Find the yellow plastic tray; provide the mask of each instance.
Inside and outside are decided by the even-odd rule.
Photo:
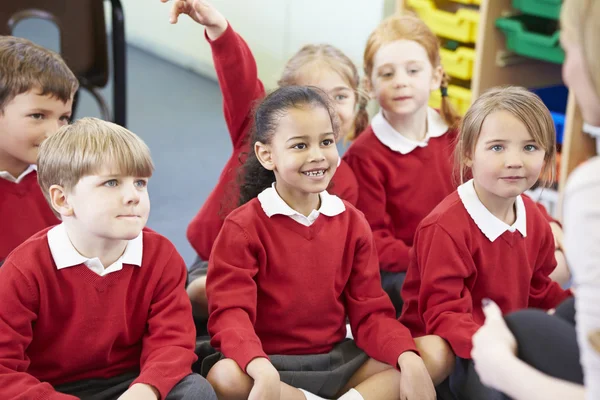
[[[475,5],[481,5],[481,0],[450,0],[457,3]]]
[[[458,47],[456,50],[440,49],[441,62],[445,70],[450,76],[464,80],[470,80],[472,79],[475,60],[475,50],[467,47]]]
[[[448,92],[450,101],[460,115],[464,115],[470,106],[471,102],[472,94],[470,90],[462,87],[453,85],[449,85]],[[429,104],[429,106],[439,109],[441,105],[441,94],[439,90],[436,90],[431,93]]]
[[[433,0],[408,0],[408,4],[430,28],[436,35],[461,42],[470,43],[474,43],[477,37],[478,25],[480,18],[479,12],[471,9],[460,9],[455,13],[453,13],[437,9]]]

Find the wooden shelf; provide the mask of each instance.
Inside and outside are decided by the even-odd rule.
[[[476,55],[473,77],[471,83],[472,101],[488,89],[495,86],[510,85],[516,85],[535,88],[562,84],[561,65],[528,59],[507,51],[505,37],[495,26],[495,22],[498,17],[509,15],[515,12],[511,5],[511,0],[482,0],[480,7],[480,20],[477,41],[475,45]],[[569,96],[566,115],[558,187],[561,197],[569,174],[582,162],[596,154],[595,140],[582,132],[583,121],[574,97],[571,92]],[[405,7],[405,0],[396,0],[396,7],[397,13],[403,11]]]

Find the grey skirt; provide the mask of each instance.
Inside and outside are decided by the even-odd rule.
[[[334,347],[330,352],[322,354],[298,355],[269,355],[270,361],[279,372],[281,381],[291,386],[308,391],[322,397],[331,398],[340,392],[355,373],[368,359],[367,355],[355,345],[354,340],[346,339]],[[202,375],[206,376],[214,364],[225,358],[222,353],[218,352],[204,359],[201,370]]]

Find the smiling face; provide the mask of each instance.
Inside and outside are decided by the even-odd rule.
[[[439,89],[442,77],[442,70],[439,66],[434,68],[429,60],[426,49],[420,44],[415,41],[402,39],[384,45],[374,54],[372,74],[368,79],[371,96],[377,100],[384,112],[390,114],[394,117],[399,117],[412,115],[426,108],[432,90]]]
[[[335,137],[329,113],[322,105],[305,105],[288,109],[285,114],[278,120],[278,124],[270,144],[256,143],[255,150],[258,158],[262,165],[275,173],[277,190],[280,196],[290,205],[301,203],[306,199],[307,195],[315,195],[326,190],[336,170],[339,158],[335,142]]]
[[[7,104],[0,116],[0,170],[7,171],[16,177],[30,165],[36,163],[40,144],[49,136],[57,132],[60,127],[68,124],[71,115],[72,99],[65,103],[59,99],[50,95],[40,95],[39,88],[18,95]]]
[[[483,203],[496,202],[503,199],[512,200],[533,186],[540,176],[544,163],[545,152],[535,141],[523,123],[508,111],[497,111],[488,115],[484,121],[472,157],[466,162],[472,171],[476,191]]]

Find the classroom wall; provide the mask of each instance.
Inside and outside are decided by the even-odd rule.
[[[212,0],[212,4],[219,9],[249,44],[257,60],[259,75],[268,88],[274,87],[286,60],[304,44],[325,42],[340,47],[362,70],[362,54],[367,36],[383,17],[392,11],[394,1],[383,0]],[[163,4],[158,0],[121,0],[125,14],[127,40],[131,44],[203,75],[215,78],[210,49],[205,41],[202,27],[185,17],[176,25],[169,24],[169,10],[172,3]]]

